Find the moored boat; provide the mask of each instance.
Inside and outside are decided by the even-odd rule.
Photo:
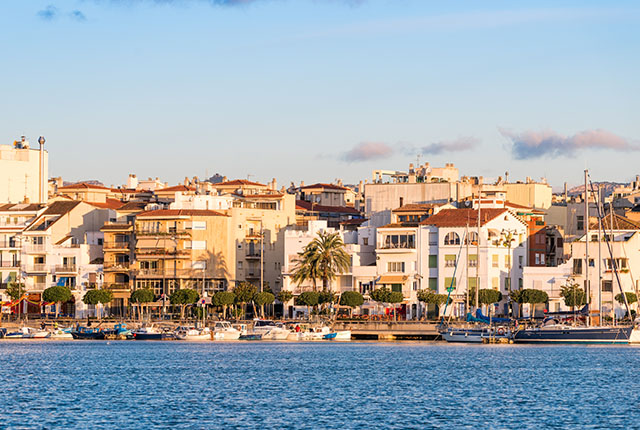
[[[71,333],[73,339],[94,340],[100,340],[105,338],[105,332],[98,328],[92,328],[81,326],[77,326],[76,330],[72,330]]]
[[[351,332],[350,330],[346,330],[344,331],[338,331],[329,333],[324,335],[322,339],[329,340],[351,340]]]
[[[512,340],[516,343],[572,343],[595,344],[626,344],[630,343],[633,326],[618,326],[614,327],[598,326],[571,326],[560,324],[552,324],[541,327],[519,330],[514,335]]]
[[[175,334],[176,340],[197,341],[203,341],[211,339],[211,330],[207,327],[202,328],[190,327],[183,327],[176,330]]]
[[[135,340],[175,340],[176,338],[174,333],[168,331],[162,330],[152,326],[142,327],[132,333]]]
[[[211,333],[212,339],[217,340],[238,340],[243,332],[233,327],[229,322],[225,321],[219,321],[214,324],[213,330]]]

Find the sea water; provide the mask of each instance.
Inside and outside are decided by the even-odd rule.
[[[265,342],[203,343],[120,341],[1,341],[0,428],[23,429],[78,429],[95,428],[140,429],[267,429],[474,428],[536,429],[541,428],[640,428],[639,392],[640,348],[628,346],[604,347],[575,346],[455,345],[440,343],[381,343],[365,342],[285,343]]]

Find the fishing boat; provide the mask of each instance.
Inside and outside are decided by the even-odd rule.
[[[66,340],[73,339],[73,337],[70,329],[66,329],[56,328],[58,329],[54,329],[54,331],[50,332],[48,338],[51,339],[62,340]]]
[[[349,330],[346,330],[342,331],[338,331],[329,333],[324,335],[322,339],[329,340],[340,340],[344,341],[347,340],[351,340],[351,331]]]
[[[205,341],[211,339],[211,330],[207,327],[202,328],[190,327],[183,327],[176,330],[175,334],[176,340],[197,341]]]
[[[234,328],[229,322],[225,321],[219,321],[214,324],[213,330],[211,333],[212,339],[217,340],[238,340],[242,334],[241,330]]]
[[[122,340],[133,339],[133,332],[127,328],[126,324],[116,324],[113,328],[109,330],[105,330],[105,339],[114,340]]]
[[[100,340],[105,339],[105,332],[98,328],[92,328],[81,326],[77,326],[76,330],[72,330],[71,333],[73,339],[94,340]]]
[[[146,327],[142,327],[132,333],[135,340],[176,340],[175,334],[169,331],[160,329],[152,326],[148,326]]]

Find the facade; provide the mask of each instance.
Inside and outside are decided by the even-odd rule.
[[[31,148],[28,141],[23,135],[20,140],[13,142],[13,145],[0,145],[0,190],[0,203],[18,203],[22,202],[41,203],[46,203],[48,191],[48,152],[44,150],[44,139],[42,138],[42,143],[39,150]]]

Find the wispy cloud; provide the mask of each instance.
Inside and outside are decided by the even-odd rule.
[[[37,12],[36,15],[40,18],[47,21],[50,21],[56,18],[58,14],[58,10],[56,7],[52,5],[48,5],[43,9]]]
[[[450,152],[460,152],[473,149],[480,143],[480,139],[473,137],[461,137],[457,139],[435,142],[418,149],[423,154],[428,154],[435,155]]]
[[[394,149],[388,144],[381,142],[361,142],[353,147],[352,149],[344,153],[341,158],[345,161],[350,162],[355,162],[375,160],[385,158],[393,155]]]
[[[78,10],[73,10],[69,15],[70,18],[80,22],[82,22],[86,21],[86,17],[82,11]]]
[[[243,6],[255,3],[262,3],[271,2],[274,0],[109,0],[109,3],[113,4],[130,5],[149,3],[161,5],[183,5],[193,3],[207,3],[213,6],[227,6],[231,7],[236,6]],[[362,3],[367,0],[315,0],[317,1],[329,3],[343,3],[349,5],[357,5]],[[93,0],[96,2],[102,2],[102,0]]]
[[[539,158],[545,156],[569,156],[580,150],[589,149],[596,149],[620,151],[636,151],[640,149],[638,145],[609,131],[599,129],[582,131],[570,136],[562,135],[552,130],[540,131],[526,131],[517,133],[499,127],[499,132],[510,141],[513,158],[526,159]]]

